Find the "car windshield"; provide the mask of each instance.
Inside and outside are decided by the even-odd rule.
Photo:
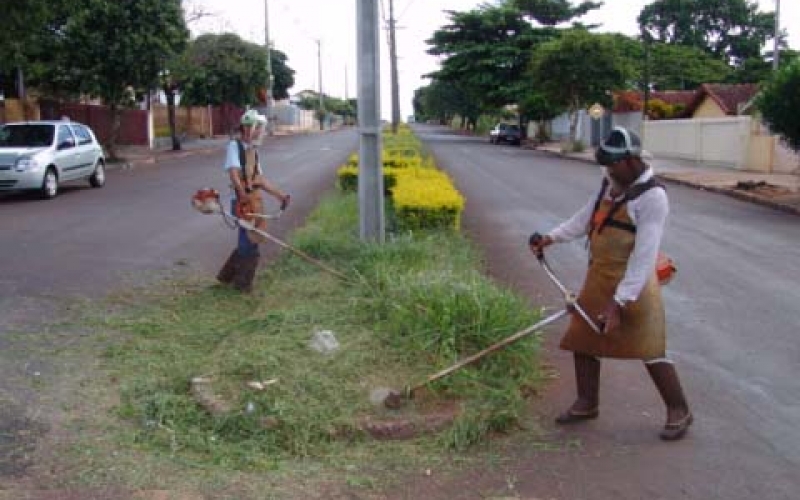
[[[0,128],[0,147],[44,147],[49,146],[53,143],[54,131],[54,126],[49,124],[21,124],[17,125],[7,125]]]

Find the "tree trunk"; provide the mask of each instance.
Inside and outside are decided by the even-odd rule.
[[[570,147],[573,149],[577,141],[577,129],[579,113],[579,108],[574,107],[569,110],[570,122]]]
[[[168,118],[173,151],[177,151],[181,150],[181,145],[180,140],[177,134],[176,125],[175,98],[174,89],[168,85],[164,87],[167,102]]]
[[[117,102],[112,102],[109,108],[111,115],[111,132],[109,136],[109,140],[107,146],[109,160],[114,161],[119,159],[117,155],[116,147],[121,126],[121,120],[120,111]]]

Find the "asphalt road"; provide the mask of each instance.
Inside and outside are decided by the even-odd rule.
[[[3,297],[51,294],[97,296],[117,287],[140,281],[143,275],[172,269],[177,265],[212,272],[221,265],[234,244],[234,233],[226,229],[219,217],[202,216],[190,207],[190,197],[198,188],[213,187],[223,193],[223,200],[230,200],[227,178],[222,169],[224,149],[210,154],[189,156],[128,169],[109,170],[107,186],[94,190],[83,184],[66,186],[55,200],[44,202],[27,195],[1,195],[0,200],[0,289]],[[352,131],[300,136],[277,137],[266,141],[261,151],[268,178],[293,196],[292,205],[283,218],[270,226],[279,234],[317,203],[320,190],[333,187],[336,169],[357,146],[357,135]],[[277,207],[272,197],[264,196],[271,210]]]
[[[547,332],[548,358],[562,375],[537,405],[555,440],[580,440],[580,450],[549,452],[518,448],[515,464],[441,483],[438,498],[476,498],[462,486],[469,480],[471,491],[508,491],[509,478],[514,478],[512,489],[523,498],[594,499],[713,499],[800,499],[800,377],[796,376],[800,363],[800,316],[797,312],[800,301],[800,218],[714,194],[678,186],[668,186],[672,215],[662,248],[678,262],[678,275],[664,290],[668,327],[668,350],[677,365],[696,418],[688,438],[678,443],[660,443],[656,434],[664,420],[663,406],[641,363],[633,361],[607,361],[602,368],[600,419],[579,427],[563,430],[549,424],[553,416],[572,402],[574,395],[571,355],[556,348],[563,324]],[[458,136],[442,128],[418,126],[416,130],[466,197],[465,229],[484,247],[488,268],[499,280],[528,295],[534,303],[560,307],[560,297],[527,249],[527,237],[534,230],[546,231],[573,214],[599,187],[601,172],[591,165],[520,148],[489,145],[487,140]],[[583,241],[552,247],[547,255],[563,282],[578,290],[585,270],[586,254]]]

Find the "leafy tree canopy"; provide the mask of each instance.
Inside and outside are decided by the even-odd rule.
[[[572,1],[568,0],[509,0],[509,4],[517,8],[540,24],[547,26],[553,26],[570,21],[602,6],[603,2],[584,1],[574,6]]]
[[[232,32],[222,34],[205,34],[192,41],[186,53],[188,71],[184,76],[184,97],[189,103],[200,104],[217,104],[228,102],[243,106],[255,103],[257,90],[265,86],[267,75],[265,64],[266,54],[263,46],[248,42]],[[288,98],[288,89],[294,85],[294,71],[286,65],[288,58],[282,51],[271,49],[271,61],[274,78],[273,95],[276,99]]]
[[[753,66],[752,60],[763,60],[762,52],[767,42],[774,34],[774,12],[759,12],[757,2],[750,0],[656,0],[641,10],[638,21],[644,35],[660,42],[698,48],[729,64],[735,68],[741,68],[747,65]]]
[[[655,42],[644,43],[640,40],[620,34],[614,34],[613,37],[618,50],[629,62],[634,71],[630,87],[640,89],[644,89],[645,64],[649,70],[649,83],[652,88],[659,90],[692,90],[704,83],[724,82],[730,77],[732,70],[727,64],[699,48]]]
[[[9,95],[16,95],[13,84],[18,70],[24,75],[24,79],[34,85],[48,81],[48,69],[53,67],[60,45],[63,41],[63,31],[68,17],[76,8],[74,0],[31,0],[23,2],[3,2],[3,24],[0,33],[0,78],[3,90]]]
[[[459,86],[463,92],[475,97],[477,106],[490,109],[517,102],[526,85],[525,72],[533,47],[554,38],[558,32],[552,28],[533,28],[516,9],[506,6],[486,6],[466,12],[448,11],[450,23],[435,32],[427,42],[431,47],[427,53],[445,57],[440,70],[430,75],[437,81]]]
[[[800,60],[796,60],[778,71],[765,85],[757,100],[756,105],[773,131],[781,135],[794,150],[800,151],[800,99]]]
[[[457,115],[464,117],[469,121],[475,123],[481,112],[480,104],[460,85],[434,79],[429,85],[416,90],[414,98],[414,108],[416,118],[421,121],[436,120],[442,123],[448,123]]]
[[[553,105],[568,109],[572,115],[571,126],[571,140],[575,140],[576,112],[595,102],[611,105],[611,92],[616,89],[624,88],[631,81],[634,70],[629,60],[621,52],[615,35],[603,34],[594,34],[582,29],[573,29],[564,32],[559,39],[546,43],[533,52],[530,69],[530,77],[536,90]]]
[[[75,0],[78,5],[64,26],[64,41],[57,70],[63,77],[63,84],[80,93],[100,97],[113,107],[123,103],[129,96],[129,88],[139,89],[149,87],[156,79],[168,60],[184,50],[189,34],[185,24],[180,0]]]

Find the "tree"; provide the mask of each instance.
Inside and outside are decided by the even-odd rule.
[[[109,105],[112,116],[112,129],[108,146],[110,157],[116,157],[115,147],[120,125],[120,107],[132,104],[135,90],[150,87],[170,59],[184,49],[189,35],[184,19],[180,0],[76,0],[77,6],[70,16],[64,28],[62,49],[56,69],[64,75],[64,85],[82,94],[100,97]]]
[[[462,118],[462,128],[474,127],[481,112],[481,108],[476,99],[471,96],[461,85],[434,79],[429,85],[416,90],[414,103],[416,118],[420,121],[435,120],[442,124],[449,124],[457,115]]]
[[[265,65],[266,54],[263,46],[245,41],[237,35],[232,33],[201,35],[190,43],[186,56],[187,64],[190,69],[184,77],[183,98],[190,104],[213,104],[232,103],[243,107],[256,102],[258,89],[263,88],[267,77]],[[273,96],[277,99],[288,98],[288,89],[294,85],[294,71],[287,64],[288,57],[282,52],[271,48],[272,72],[274,76]]]
[[[44,82],[49,83],[59,81],[48,77],[59,76],[48,71],[54,64],[54,59],[63,38],[63,29],[71,12],[76,9],[73,0],[30,0],[25,2],[5,2],[3,6],[3,27],[0,31],[0,80],[2,84],[1,90],[7,95],[14,95],[24,97],[26,81],[38,86]]]
[[[800,60],[796,60],[792,63],[780,69],[764,86],[761,93],[756,101],[756,105],[763,115],[765,120],[773,131],[777,133],[796,151],[800,151],[800,91]]]
[[[593,34],[581,28],[565,31],[560,39],[549,42],[538,48],[534,53],[531,61],[530,76],[536,88],[555,106],[561,106],[570,112],[570,140],[574,144],[576,140],[578,111],[595,102],[610,104],[611,98],[611,91],[625,87],[634,71],[628,60],[620,53],[613,35],[601,34]]]
[[[764,65],[757,71],[752,71],[758,61],[764,62],[762,52],[768,40],[774,36],[775,14],[758,12],[758,3],[752,0],[656,0],[643,8],[638,18],[640,28],[651,35],[657,41],[665,43],[698,48],[725,62],[737,70],[748,69],[747,79],[735,74],[730,77],[735,80],[757,81],[769,75],[768,65]]]
[[[315,116],[320,122],[320,128],[324,127],[324,121],[328,114],[332,114],[342,116],[348,124],[354,122],[357,115],[357,99],[343,99],[322,94],[322,107],[320,107],[320,101],[318,92],[311,95],[303,96],[297,106],[302,109],[316,112]]]
[[[656,42],[633,38],[620,34],[613,34],[619,52],[626,58],[634,69],[634,79],[631,83],[633,88],[644,89],[645,65],[649,71],[649,83],[651,87],[663,90],[692,90],[704,83],[722,82],[728,78],[732,70],[727,64],[699,48]]]
[[[697,48],[666,44],[652,44],[649,60],[651,77],[651,83],[656,89],[673,90],[692,90],[698,88],[702,83],[725,82],[733,71],[728,65]]]
[[[575,7],[570,0],[510,0],[509,3],[539,23],[546,26],[554,26],[574,19],[602,6],[602,2],[583,1]]]
[[[427,42],[431,47],[427,53],[444,57],[440,70],[429,75],[436,82],[452,86],[460,98],[465,100],[459,113],[468,112],[469,121],[473,126],[482,111],[493,111],[510,104],[516,104],[524,95],[529,84],[526,80],[525,73],[530,57],[531,50],[536,46],[552,39],[557,35],[557,30],[550,28],[533,28],[518,9],[508,6],[484,6],[467,12],[448,11],[450,23],[437,30]],[[435,88],[438,93],[446,90]]]
[[[538,133],[537,137],[544,139],[549,137],[545,124],[558,116],[564,109],[556,105],[541,92],[534,89],[525,96],[519,105],[519,112],[527,117],[531,120],[538,122]]]

